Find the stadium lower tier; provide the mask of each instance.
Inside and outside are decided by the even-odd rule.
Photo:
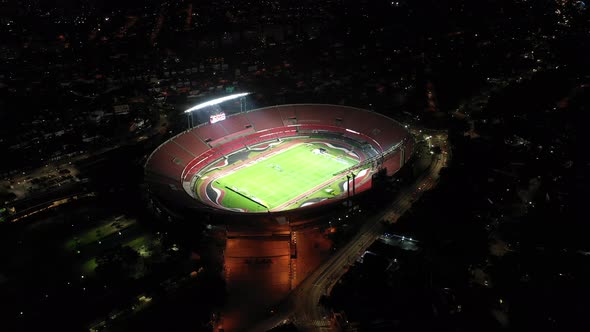
[[[146,161],[146,179],[151,192],[163,199],[191,207],[205,206],[220,211],[240,213],[269,213],[318,206],[337,201],[370,188],[373,174],[383,169],[387,175],[392,175],[400,169],[410,157],[413,147],[413,138],[399,123],[375,113],[346,107],[326,105],[314,105],[314,110],[338,109],[338,118],[334,122],[327,114],[312,121],[313,113],[303,105],[286,105],[262,109],[234,115],[214,126],[205,124],[179,134],[158,147]],[[350,118],[364,121],[362,125],[356,124],[354,128],[366,128],[361,132],[343,126]]]

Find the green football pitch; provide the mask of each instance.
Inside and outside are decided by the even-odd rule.
[[[267,157],[245,161],[241,167],[233,172],[216,179],[213,186],[225,192],[221,204],[229,208],[241,208],[253,212],[272,210],[278,207],[287,208],[292,205],[291,201],[303,194],[308,192],[334,178],[333,174],[359,163],[357,159],[352,158],[340,150],[328,148],[322,144],[301,143]],[[321,154],[319,148],[323,149]],[[323,186],[317,189],[323,189]]]

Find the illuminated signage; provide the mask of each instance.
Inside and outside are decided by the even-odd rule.
[[[210,123],[212,124],[217,122],[222,121],[226,119],[226,117],[225,113],[221,113],[217,114],[214,114],[210,116]]]

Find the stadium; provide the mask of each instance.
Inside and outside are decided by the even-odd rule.
[[[211,121],[188,129],[169,139],[154,150],[145,162],[145,175],[150,193],[166,206],[177,206],[237,215],[286,215],[341,203],[348,198],[371,188],[376,172],[392,176],[411,158],[414,142],[412,136],[404,126],[392,119],[378,113],[353,107],[319,104],[288,104],[249,110],[226,116],[221,113],[211,115]]]

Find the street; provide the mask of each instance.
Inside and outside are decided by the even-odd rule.
[[[407,210],[411,207],[413,201],[425,192],[435,186],[439,178],[439,171],[447,164],[447,157],[446,148],[443,148],[443,153],[434,158],[429,168],[411,184],[402,189],[397,198],[385,209],[366,221],[354,238],[343,248],[339,250],[292,291],[287,299],[272,318],[259,323],[249,330],[263,332],[288,321],[292,321],[299,329],[307,331],[316,330],[330,330],[330,320],[327,312],[318,304],[321,296],[329,294],[333,286],[342,276],[346,271],[346,267],[354,262],[383,232],[384,226],[381,221],[387,215],[396,215],[392,220],[394,222]],[[440,146],[446,146],[446,136],[443,141],[441,138]]]

